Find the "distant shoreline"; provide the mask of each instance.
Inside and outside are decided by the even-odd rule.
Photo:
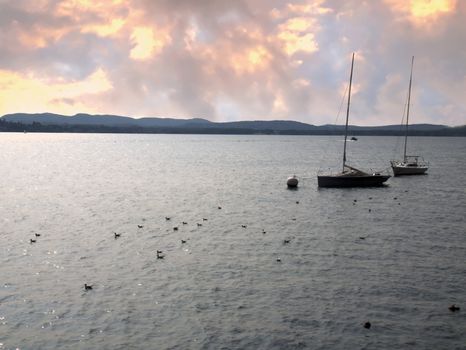
[[[74,116],[66,116],[48,113],[36,114],[26,114],[18,113],[4,116],[0,118],[0,132],[57,133],[103,133],[126,134],[195,134],[218,135],[310,135],[344,135],[344,125],[326,125],[318,126],[294,121],[284,120],[260,121],[244,121],[220,123],[197,118],[189,119],[161,118],[146,118],[136,119],[122,116],[78,114]],[[409,126],[409,136],[435,136],[462,137],[466,136],[466,125],[453,127],[443,125],[421,124],[414,124]],[[354,136],[404,136],[405,128],[398,125],[387,125],[385,126],[349,126],[349,135]]]
[[[293,131],[294,130],[276,132],[272,131],[267,131],[259,132],[252,130],[198,130],[180,130],[176,129],[170,130],[129,130],[122,128],[111,128],[107,127],[97,128],[93,127],[88,129],[84,126],[79,128],[62,128],[55,126],[50,126],[39,128],[31,128],[26,126],[23,128],[5,129],[0,126],[0,133],[39,133],[62,134],[154,134],[177,135],[253,135],[276,136],[343,136],[345,133],[335,132],[333,133],[327,132],[318,133]],[[409,135],[415,137],[466,137],[466,132],[458,133],[423,132],[413,131]],[[404,133],[388,132],[355,132],[350,135],[357,136],[404,136]]]

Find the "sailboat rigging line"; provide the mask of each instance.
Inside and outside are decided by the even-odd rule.
[[[410,88],[406,94],[406,98],[405,103],[403,106],[403,111],[401,123],[399,126],[398,134],[393,152],[392,159],[395,158],[395,154],[397,154],[401,136],[403,134],[402,130],[405,124],[405,116],[406,118],[406,125],[408,122],[409,115],[410,97]],[[410,80],[410,84],[411,86],[412,79],[412,75],[413,65],[414,55],[412,58],[411,69]],[[405,137],[406,139],[407,131],[407,125],[406,126],[406,133]]]
[[[332,134],[337,135],[339,135],[337,124],[345,101],[347,96],[349,85],[346,85],[344,93],[342,96],[337,115],[333,124],[329,125],[330,129],[332,130]],[[319,164],[319,170],[320,168],[321,170],[324,159],[328,162],[328,155],[329,149],[327,146],[324,151],[325,152],[321,152],[321,156]]]
[[[350,78],[349,88],[348,95],[347,111],[346,115],[345,132],[344,144],[343,159],[342,171],[344,172],[346,163],[346,149],[347,139],[348,123],[350,106],[351,92],[352,80],[353,76],[354,56],[354,52],[352,55],[352,60]]]
[[[407,97],[408,93],[407,92],[405,102],[403,106],[403,110],[401,123],[399,126],[398,130],[398,134],[396,137],[396,142],[393,150],[392,159],[394,158],[397,153],[398,155],[400,142],[403,132],[402,130],[404,125],[406,113],[407,105]]]
[[[408,132],[409,119],[410,103],[411,91],[412,85],[413,65],[414,59],[414,55],[412,58],[411,66],[411,70],[409,83],[408,98],[407,108],[406,121],[406,131],[405,135],[404,152],[404,162],[408,161],[407,160],[406,155],[407,144]]]
[[[334,124],[334,126],[336,126],[340,115],[341,113],[342,108],[347,95],[346,96],[349,86],[346,86],[344,93],[341,100],[339,108]]]

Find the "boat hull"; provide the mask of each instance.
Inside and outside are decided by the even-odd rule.
[[[419,161],[420,156],[407,156],[407,161],[394,161],[396,160],[391,161],[391,165],[393,172],[394,176],[413,175],[421,175],[425,174],[428,169],[428,163],[423,161]]]
[[[392,168],[394,176],[415,175],[424,175],[428,169],[428,167],[416,166],[393,166],[392,164]]]
[[[318,176],[318,187],[330,188],[353,187],[375,187],[382,186],[390,177],[390,175],[386,175],[374,174],[375,175],[355,176],[328,175]]]

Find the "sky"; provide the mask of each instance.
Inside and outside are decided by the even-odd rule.
[[[410,115],[410,123],[429,123],[455,126],[466,124],[466,0],[460,0],[113,0],[0,0],[0,114],[49,112],[70,115],[78,113],[125,115],[137,118],[144,117],[203,118],[217,122],[244,120],[293,120],[318,125],[344,122],[345,104],[352,54],[356,53],[351,100],[350,124],[363,125],[399,124],[403,117],[407,99],[411,57],[415,56]]]

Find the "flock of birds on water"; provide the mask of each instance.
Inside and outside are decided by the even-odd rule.
[[[460,307],[455,304],[451,304],[448,308],[451,312],[455,312],[460,311]],[[164,259],[165,255],[162,250],[156,250],[156,259]],[[32,244],[37,242],[37,238],[42,235],[38,233],[35,233],[35,239],[30,238],[30,243]],[[84,290],[87,291],[93,290],[93,286],[86,283],[84,285]],[[371,322],[368,321],[363,324],[364,329],[370,329],[372,325],[371,326]],[[122,234],[121,233],[113,232],[114,236],[114,240],[120,238]],[[289,239],[284,239],[282,244],[289,244],[291,240]],[[181,244],[186,244],[188,240],[184,239],[181,239]],[[138,223],[137,227],[141,230],[144,226]],[[174,226],[172,231],[178,231],[178,226]],[[281,258],[277,256],[276,261],[281,263]],[[358,199],[354,199],[352,204],[356,205]],[[171,217],[166,216],[165,219],[166,221],[170,221]],[[183,220],[181,225],[186,225],[189,223]],[[245,229],[247,228],[247,225],[242,224],[241,227]],[[197,223],[197,227],[202,227],[202,223]],[[363,240],[367,237],[360,236],[359,239]],[[203,218],[202,221],[208,221],[208,218]],[[266,234],[266,232],[263,228],[261,233]],[[394,196],[393,200],[398,200],[398,198]],[[223,207],[218,206],[219,211]],[[371,212],[371,208],[369,208],[367,212]],[[299,201],[296,201],[296,205],[300,203]],[[367,199],[372,200],[372,196]],[[399,201],[397,205],[402,205]],[[294,217],[292,220],[296,220]],[[404,192],[408,192],[407,190]]]

